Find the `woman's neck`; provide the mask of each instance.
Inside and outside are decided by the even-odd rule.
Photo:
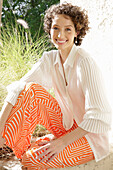
[[[68,54],[64,52],[65,53],[60,52],[61,63],[63,64],[66,60],[68,56]]]
[[[70,52],[69,50],[68,52],[64,50],[64,51],[59,50],[61,60],[62,64],[65,62]]]
[[[65,62],[72,48],[71,46],[71,48],[60,50],[59,51],[61,59],[62,64]]]

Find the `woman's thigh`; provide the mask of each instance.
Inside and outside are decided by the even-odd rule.
[[[20,94],[15,105],[12,110],[10,115],[5,125],[4,131],[3,132],[3,136],[6,140],[6,143],[9,147],[13,149],[14,153],[16,154],[18,158],[21,158],[21,156],[30,145],[31,136],[37,124],[41,124],[45,126],[52,134],[57,137],[61,136],[66,132],[62,124],[62,115],[61,110],[56,99],[50,94],[44,88],[38,84],[33,83],[29,83],[25,88]]]

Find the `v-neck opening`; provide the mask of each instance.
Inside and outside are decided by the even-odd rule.
[[[64,67],[65,66],[61,63],[63,73],[63,77],[66,88],[68,85],[67,79]]]

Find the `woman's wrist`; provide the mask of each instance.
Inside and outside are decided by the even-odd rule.
[[[73,142],[81,138],[87,134],[88,132],[83,129],[79,127],[69,133],[65,134],[67,135],[62,136],[63,145],[66,147],[67,146]]]
[[[5,102],[0,113],[0,134],[1,134],[4,128],[4,126],[9,116],[13,106],[12,104]]]

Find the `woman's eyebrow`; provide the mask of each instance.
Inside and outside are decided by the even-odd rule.
[[[52,25],[54,26],[58,26],[60,25],[54,24]]]
[[[64,27],[74,27],[71,25],[67,25]]]
[[[66,25],[63,27],[74,27],[71,25]],[[56,24],[55,24],[52,26],[61,26]]]

